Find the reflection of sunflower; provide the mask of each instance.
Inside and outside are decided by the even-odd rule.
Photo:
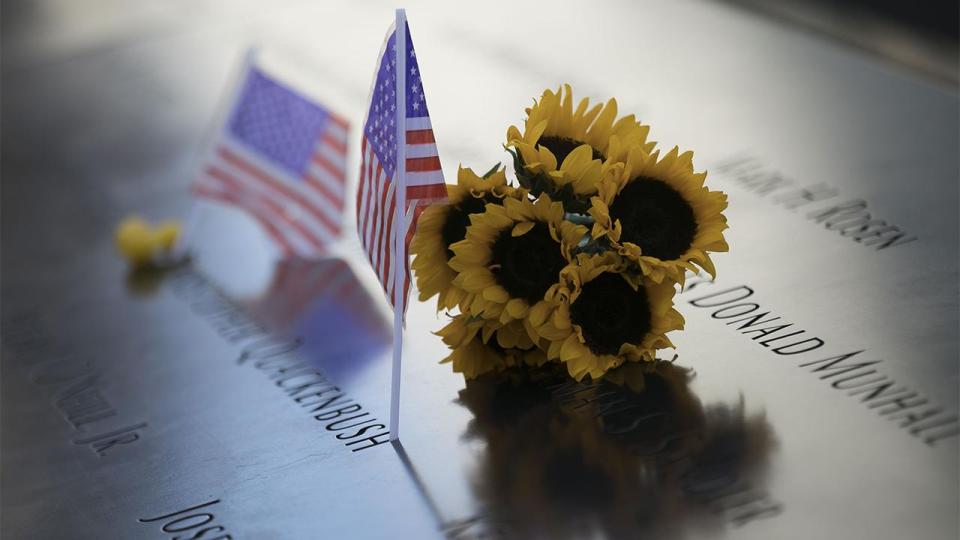
[[[683,317],[671,306],[675,290],[671,282],[656,283],[646,278],[622,273],[624,261],[611,251],[600,255],[577,255],[577,263],[567,266],[561,274],[561,285],[552,291],[556,304],[553,314],[537,327],[540,335],[549,341],[548,358],[558,358],[567,365],[569,374],[578,381],[588,374],[594,379],[602,377],[605,372],[627,361],[653,361],[656,349],[674,346],[664,334],[683,327]]]
[[[553,372],[551,364],[536,370],[517,369],[500,371],[466,381],[457,401],[468,409],[473,417],[467,424],[464,439],[483,441],[477,456],[477,468],[471,471],[472,487],[494,528],[477,530],[479,536],[490,530],[491,536],[517,538],[635,538],[683,536],[685,524],[723,528],[724,519],[699,519],[727,512],[731,486],[764,488],[764,475],[775,440],[765,417],[745,415],[743,400],[734,407],[717,403],[706,408],[688,386],[693,373],[666,361],[646,363],[628,363],[608,373],[602,381],[571,382],[564,372]],[[637,393],[631,380],[638,381],[643,390]],[[710,535],[723,529],[700,529]]]
[[[415,272],[421,301],[425,301],[439,293],[438,310],[454,308],[467,298],[462,289],[452,283],[456,273],[446,264],[453,255],[450,246],[464,238],[470,214],[483,212],[486,203],[498,203],[505,197],[513,194],[516,189],[507,185],[504,171],[497,171],[486,178],[479,177],[470,169],[461,167],[458,172],[458,184],[447,186],[448,204],[432,204],[422,214],[418,221],[416,233],[410,245],[411,253],[415,256],[411,266]]]
[[[528,316],[537,313],[539,318],[544,318],[550,309],[545,299],[549,290],[556,287],[560,272],[568,263],[568,253],[587,233],[587,228],[564,220],[564,211],[561,204],[553,202],[543,194],[536,202],[507,198],[502,206],[488,205],[485,213],[473,215],[465,239],[451,246],[455,255],[450,261],[450,267],[459,272],[453,283],[472,295],[468,305],[463,306],[465,312],[477,317],[498,320],[504,324],[517,320],[523,321],[531,337],[535,340],[537,335],[527,321]]]
[[[453,349],[449,355],[440,363],[451,363],[454,372],[461,373],[469,380],[485,373],[501,371],[508,368],[522,366],[538,367],[544,365],[547,361],[546,355],[542,350],[535,348],[525,350],[518,348],[504,348],[497,344],[495,339],[484,343],[479,336],[474,335],[471,339]]]
[[[561,188],[569,184],[575,193],[581,195],[595,193],[602,168],[606,170],[615,164],[625,161],[629,150],[637,147],[646,152],[652,151],[654,143],[646,143],[649,127],[638,123],[632,114],[617,120],[617,104],[613,98],[604,105],[597,104],[590,109],[588,99],[582,99],[574,110],[572,91],[568,84],[556,92],[546,90],[539,101],[528,109],[523,133],[513,125],[507,131],[507,146],[515,148],[527,174],[534,177],[544,177]]]
[[[594,238],[605,236],[620,253],[639,264],[644,273],[659,283],[665,278],[683,283],[685,270],[697,271],[695,264],[715,276],[716,270],[707,252],[723,252],[729,249],[722,232],[728,227],[722,211],[727,207],[727,196],[722,192],[709,190],[704,184],[706,173],[694,173],[691,152],[679,153],[675,148],[658,161],[658,152],[647,154],[641,151],[631,151],[617,181],[605,181],[589,212],[595,220],[592,233]]]

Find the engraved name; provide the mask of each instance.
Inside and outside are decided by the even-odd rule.
[[[152,518],[139,518],[138,521],[142,523],[154,523],[160,526],[162,532],[170,534],[172,540],[232,540],[233,536],[228,533],[225,526],[217,524],[216,517],[211,507],[220,503],[219,499],[213,500]]]
[[[881,250],[903,245],[916,241],[917,237],[908,233],[902,228],[875,217],[868,210],[868,202],[862,199],[850,199],[838,201],[839,189],[825,183],[798,186],[794,180],[775,170],[765,167],[758,159],[747,156],[736,156],[722,161],[715,169],[718,174],[728,176],[748,191],[772,201],[776,205],[794,211],[802,209],[805,218],[827,230],[865,246]]]
[[[193,312],[208,322],[218,334],[230,343],[243,346],[236,362],[240,366],[249,365],[262,372],[297,406],[321,423],[324,431],[332,434],[354,453],[390,442],[386,424],[379,420],[327,378],[322,370],[305,362],[296,355],[304,341],[299,337],[276,337],[247,315],[246,311],[235,303],[205,277],[188,268],[174,276],[171,284],[175,295],[188,303]]]
[[[37,315],[21,314],[4,324],[3,341],[32,372],[29,378],[32,383],[51,392],[52,405],[69,425],[80,433],[70,441],[75,445],[86,446],[98,457],[107,457],[119,448],[140,441],[142,430],[149,425],[145,422],[129,422],[119,427],[109,421],[120,415],[103,390],[106,383],[102,370],[98,369],[94,361],[76,355],[74,351],[51,337],[44,328]]]
[[[932,447],[945,439],[955,439],[960,432],[957,414],[934,405],[919,392],[897,382],[880,370],[882,359],[864,359],[865,349],[824,356],[818,352],[827,345],[825,340],[784,320],[751,299],[755,292],[753,288],[743,285],[701,295],[686,302],[693,307],[710,310],[712,318],[721,321],[735,331],[749,338],[775,355],[796,358],[799,366],[837,390],[857,399],[862,404]],[[698,278],[687,282],[682,294],[697,287],[714,285],[710,278]]]

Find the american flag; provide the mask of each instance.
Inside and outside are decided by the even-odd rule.
[[[193,187],[194,194],[235,205],[249,212],[264,228],[285,254],[309,258],[320,255],[340,234],[343,218],[348,123],[342,118],[270,77],[252,64],[247,69],[236,100],[219,137]]]
[[[396,32],[397,24],[392,27],[381,50],[369,108],[363,129],[361,163],[357,201],[357,225],[361,243],[392,305],[397,292],[401,299],[401,313],[405,311],[410,279],[407,257],[407,248],[415,230],[418,217],[426,205],[446,199],[446,188],[422,85],[418,63],[407,24],[403,21],[404,32]],[[404,223],[397,223],[398,202],[397,183],[404,189],[399,200],[404,199],[402,217]],[[397,227],[407,230],[403,242],[396,242]],[[396,291],[396,274],[403,271],[401,291]]]

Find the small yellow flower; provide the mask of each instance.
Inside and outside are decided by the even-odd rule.
[[[118,250],[128,261],[133,268],[143,268],[153,265],[161,264],[162,258],[169,255],[175,246],[180,236],[180,224],[175,221],[166,221],[154,227],[139,217],[127,217],[117,227],[115,233],[115,242]]]
[[[636,148],[646,152],[651,152],[655,143],[646,141],[650,128],[636,121],[634,114],[617,119],[617,102],[612,98],[604,105],[597,104],[590,108],[589,99],[582,99],[574,110],[572,91],[568,84],[556,91],[546,90],[539,101],[528,109],[523,133],[515,125],[508,128],[506,145],[513,148],[521,160],[526,174],[546,178],[561,189],[569,185],[577,195],[587,195],[596,193],[600,179],[615,172],[626,159],[630,150]]]
[[[627,264],[619,255],[610,252],[597,255],[578,254],[576,262],[566,267],[561,274],[561,284],[552,291],[553,311],[543,324],[537,327],[539,335],[549,342],[547,353],[549,359],[560,359],[567,367],[569,374],[579,382],[587,375],[596,380],[626,361],[654,361],[656,350],[674,346],[665,334],[670,331],[683,328],[683,318],[673,307],[674,286],[671,282],[657,283],[648,278],[626,273]]]
[[[458,184],[447,186],[448,202],[444,204],[433,204],[426,209],[419,218],[416,233],[410,244],[410,251],[415,256],[411,265],[416,277],[420,300],[425,301],[439,293],[437,310],[452,309],[467,299],[467,294],[452,282],[456,274],[447,264],[452,255],[450,246],[464,238],[470,215],[483,212],[486,204],[491,203],[499,204],[506,197],[513,196],[517,190],[507,185],[504,171],[498,170],[486,178],[479,177],[470,169],[461,167],[458,172]]]
[[[626,164],[614,181],[604,180],[597,197],[592,198],[589,213],[594,219],[592,234],[594,239],[605,237],[618,252],[639,265],[643,273],[657,282],[672,281],[683,283],[686,270],[697,271],[697,265],[715,277],[716,269],[708,253],[728,251],[728,246],[723,235],[728,223],[722,212],[727,207],[727,195],[722,192],[709,190],[704,184],[706,173],[694,173],[691,151],[681,154],[675,148],[660,160],[658,151],[650,154],[637,150],[630,152]]]
[[[534,203],[527,199],[506,198],[502,206],[488,205],[484,214],[473,214],[464,240],[451,246],[455,255],[450,261],[450,267],[457,272],[453,283],[471,296],[470,301],[461,305],[463,312],[479,318],[496,320],[505,325],[514,321],[523,321],[524,328],[535,343],[537,336],[534,326],[542,324],[550,308],[546,300],[549,291],[557,286],[560,272],[569,263],[571,250],[587,235],[587,228],[564,220],[564,211],[561,204],[553,201],[545,194]]]

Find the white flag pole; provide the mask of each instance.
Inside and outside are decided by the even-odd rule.
[[[229,77],[225,90],[221,91],[214,118],[208,126],[201,151],[194,167],[194,174],[198,174],[200,169],[208,160],[209,156],[214,150],[218,140],[222,133],[242,89],[243,84],[254,65],[259,51],[256,46],[251,46],[245,51],[242,61]],[[178,259],[188,253],[191,244],[201,221],[202,214],[200,201],[193,195],[188,215],[185,220],[180,239],[173,251],[174,257]]]
[[[407,38],[405,9],[396,9],[395,68],[394,72],[396,79],[396,164],[394,184],[397,210],[394,215],[394,227],[395,234],[393,239],[395,268],[394,273],[394,327],[391,396],[390,431],[390,440],[399,440],[399,413],[403,323],[406,291],[404,287],[408,261],[405,242],[406,232],[406,191],[405,187],[406,93],[406,46]]]

